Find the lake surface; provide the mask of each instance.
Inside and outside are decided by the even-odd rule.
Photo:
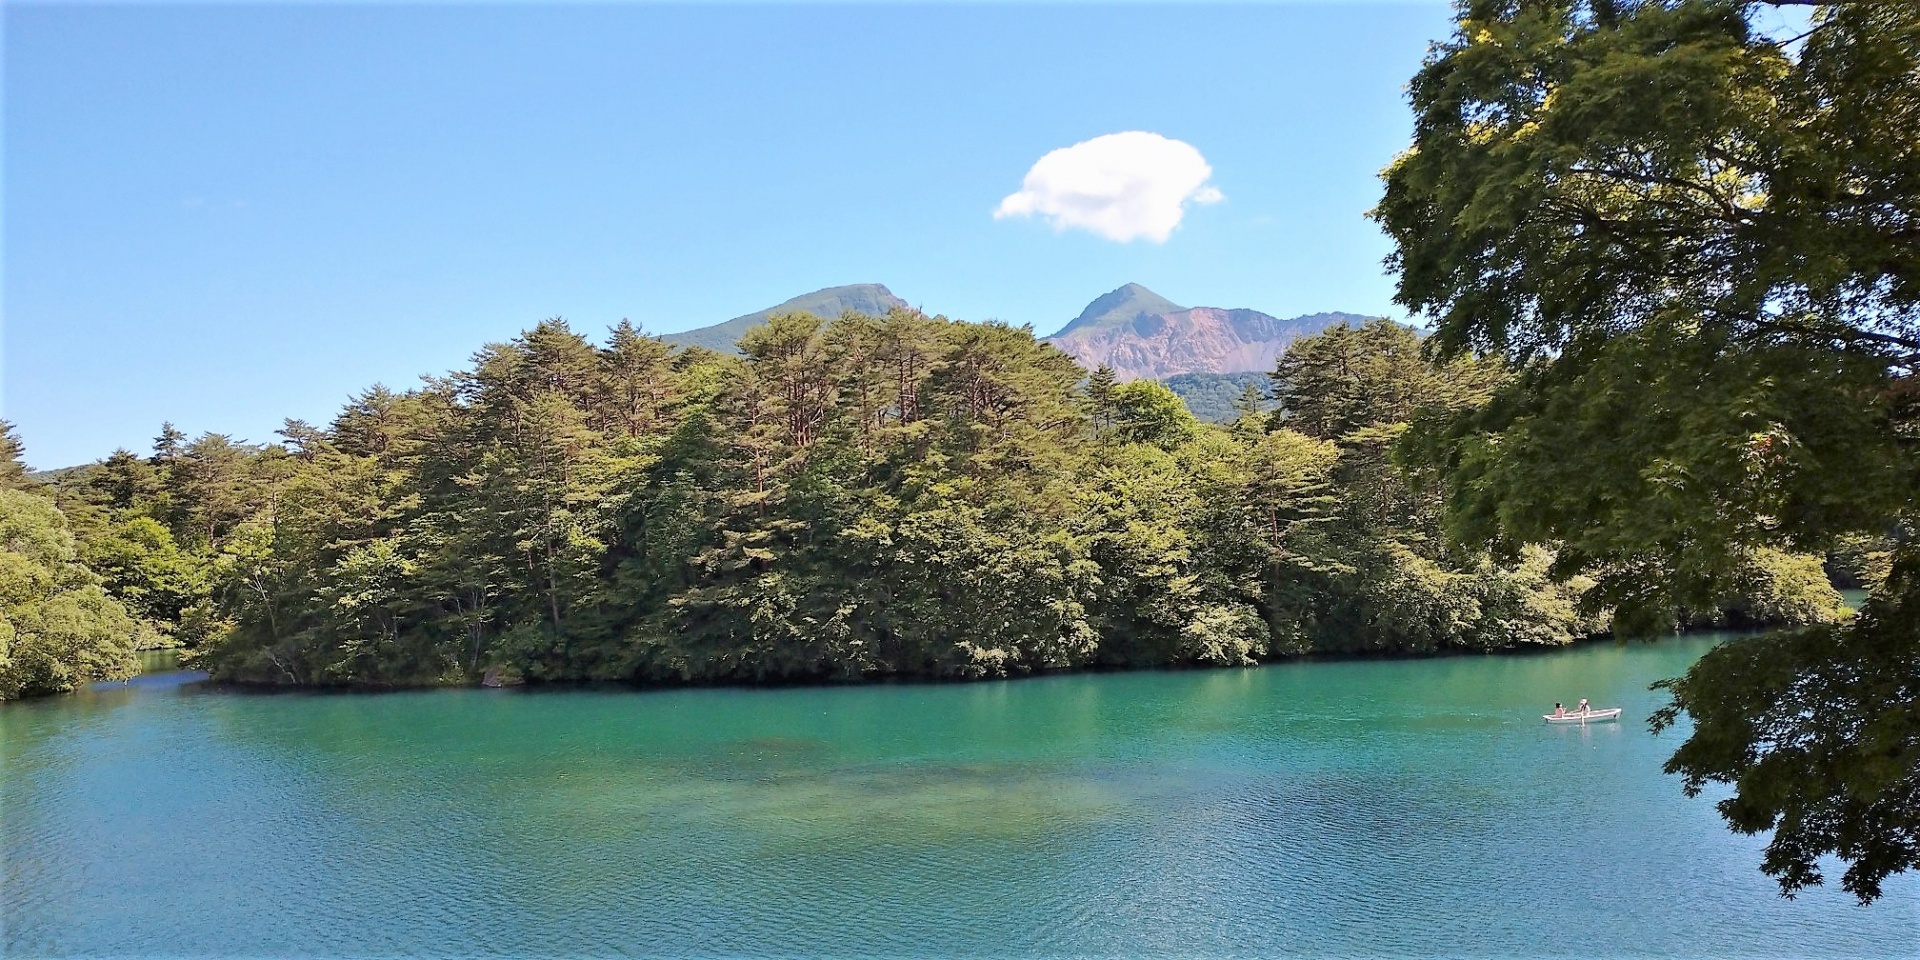
[[[1290,664],[1251,670],[1083,675],[1000,683],[754,690],[528,692],[468,690],[376,695],[263,695],[220,691],[169,673],[66,698],[0,707],[1,954],[184,956],[1309,956],[1316,957],[1913,956],[1920,939],[1920,882],[1900,877],[1871,909],[1830,888],[1783,901],[1757,867],[1760,840],[1728,834],[1706,798],[1688,801],[1659,767],[1680,737],[1652,737],[1642,721],[1660,702],[1646,684],[1682,671],[1711,641],[1694,637],[1645,646],[1598,645],[1546,655]],[[1542,724],[1552,701],[1624,706],[1629,723],[1578,728]]]

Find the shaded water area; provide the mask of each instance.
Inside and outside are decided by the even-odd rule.
[[[1706,798],[1688,801],[1659,767],[1680,736],[1652,737],[1642,721],[1661,702],[1648,683],[1681,672],[1712,640],[1692,638],[1639,646],[1598,645],[1543,655],[1289,664],[1242,671],[1078,675],[1004,683],[660,692],[464,690],[375,695],[244,695],[166,673],[68,698],[0,707],[4,956],[1310,956],[1314,957],[1913,956],[1920,934],[1920,883],[1900,877],[1871,909],[1829,888],[1784,901],[1756,868],[1761,840],[1728,834]],[[1552,701],[1625,707],[1627,723],[1578,728],[1542,724]]]

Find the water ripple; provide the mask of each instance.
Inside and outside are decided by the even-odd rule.
[[[1539,725],[1536,700],[1588,695],[1650,713],[1646,683],[1678,671],[1699,649],[1624,648],[1525,658],[1283,667],[1250,672],[1072,677],[1018,684],[860,689],[535,695],[453,692],[367,697],[243,696],[161,685],[0,709],[1,953],[7,956],[384,957],[658,956],[663,957],[901,956],[1514,957],[1573,951],[1585,956],[1912,956],[1920,884],[1896,882],[1885,904],[1863,911],[1832,890],[1782,902],[1755,868],[1758,841],[1728,834],[1705,801],[1687,801],[1658,767],[1670,745],[1633,724],[1573,731]]]

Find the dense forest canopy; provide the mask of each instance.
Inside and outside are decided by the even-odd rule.
[[[1583,579],[1554,579],[1551,548],[1534,544],[1505,557],[1449,545],[1436,486],[1394,458],[1395,443],[1419,411],[1475,406],[1507,378],[1499,362],[1425,360],[1413,330],[1381,320],[1300,340],[1271,376],[1280,411],[1250,401],[1231,425],[1201,423],[1167,386],[1084,370],[1022,327],[960,323],[897,308],[884,316],[781,314],[741,338],[739,355],[670,347],[623,322],[596,344],[556,319],[478,353],[470,366],[405,393],[371,388],[324,427],[289,421],[280,443],[253,447],[214,433],[190,440],[166,425],[146,458],[125,451],[55,479],[52,489],[81,535],[78,556],[136,617],[225,680],[294,685],[406,685],[471,682],[488,672],[538,681],[619,680],[643,683],[999,676],[1080,666],[1240,665],[1309,652],[1422,652],[1558,645],[1608,628]],[[1761,560],[1751,590],[1689,615],[1701,621],[1820,622],[1845,612],[1814,558],[1783,554]]]
[[[994,676],[1071,666],[1194,663],[1235,664],[1314,650],[1432,650],[1565,642],[1600,625],[1576,606],[1578,589],[1548,582],[1539,555],[1504,564],[1443,549],[1431,505],[1409,491],[1387,453],[1406,405],[1358,403],[1338,430],[1318,421],[1291,430],[1254,411],[1229,428],[1200,424],[1165,386],[1092,377],[1022,328],[958,323],[901,309],[882,317],[783,315],[748,333],[739,358],[696,349],[676,353],[624,323],[597,346],[556,320],[479,353],[471,367],[405,394],[368,390],[324,428],[289,422],[284,443],[261,448],[163,431],[149,459],[121,453],[60,483],[62,502],[94,532],[89,560],[138,612],[191,644],[217,676],[272,684],[410,684],[467,680],[492,667],[542,680],[613,679],[652,681]],[[1412,332],[1381,324],[1368,329],[1419,365]],[[1438,370],[1414,389],[1452,397],[1453,374]]]
[[[1455,542],[1509,557],[1532,543],[1557,542],[1556,577],[1588,576],[1624,632],[1659,632],[1680,612],[1751,588],[1757,560],[1796,551],[1851,556],[1852,578],[1875,589],[1859,619],[1748,639],[1715,650],[1675,684],[1662,727],[1688,713],[1694,730],[1669,765],[1694,793],[1712,780],[1736,787],[1719,807],[1736,830],[1774,832],[1764,865],[1788,893],[1820,880],[1819,857],[1842,858],[1845,888],[1867,901],[1890,873],[1920,866],[1920,546],[1913,538],[1920,484],[1920,3],[1866,1],[1818,5],[1804,36],[1773,37],[1754,28],[1755,0],[1464,0],[1453,39],[1437,47],[1409,89],[1416,116],[1415,144],[1390,167],[1376,217],[1395,240],[1400,303],[1433,319],[1435,358],[1503,357],[1512,372],[1482,403],[1423,421],[1412,446],[1441,475],[1444,525]]]

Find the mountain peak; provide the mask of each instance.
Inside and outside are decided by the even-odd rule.
[[[1178,306],[1138,284],[1129,283],[1094,300],[1080,316],[1047,340],[1089,369],[1102,365],[1110,366],[1122,379],[1163,378],[1180,374],[1233,374],[1268,371],[1291,342],[1339,322],[1365,321],[1351,314],[1317,314],[1284,320],[1251,309],[1189,308]]]
[[[1128,324],[1140,317],[1182,312],[1188,309],[1170,301],[1138,283],[1128,283],[1097,298],[1074,320],[1054,335],[1060,336],[1078,329],[1111,327]]]
[[[774,314],[806,312],[831,321],[848,311],[872,315],[883,315],[891,308],[909,306],[885,286],[877,283],[861,283],[830,287],[792,298],[777,305],[710,326],[662,336],[664,342],[681,347],[698,346],[724,353],[736,352],[737,341],[747,330],[765,323]]]

